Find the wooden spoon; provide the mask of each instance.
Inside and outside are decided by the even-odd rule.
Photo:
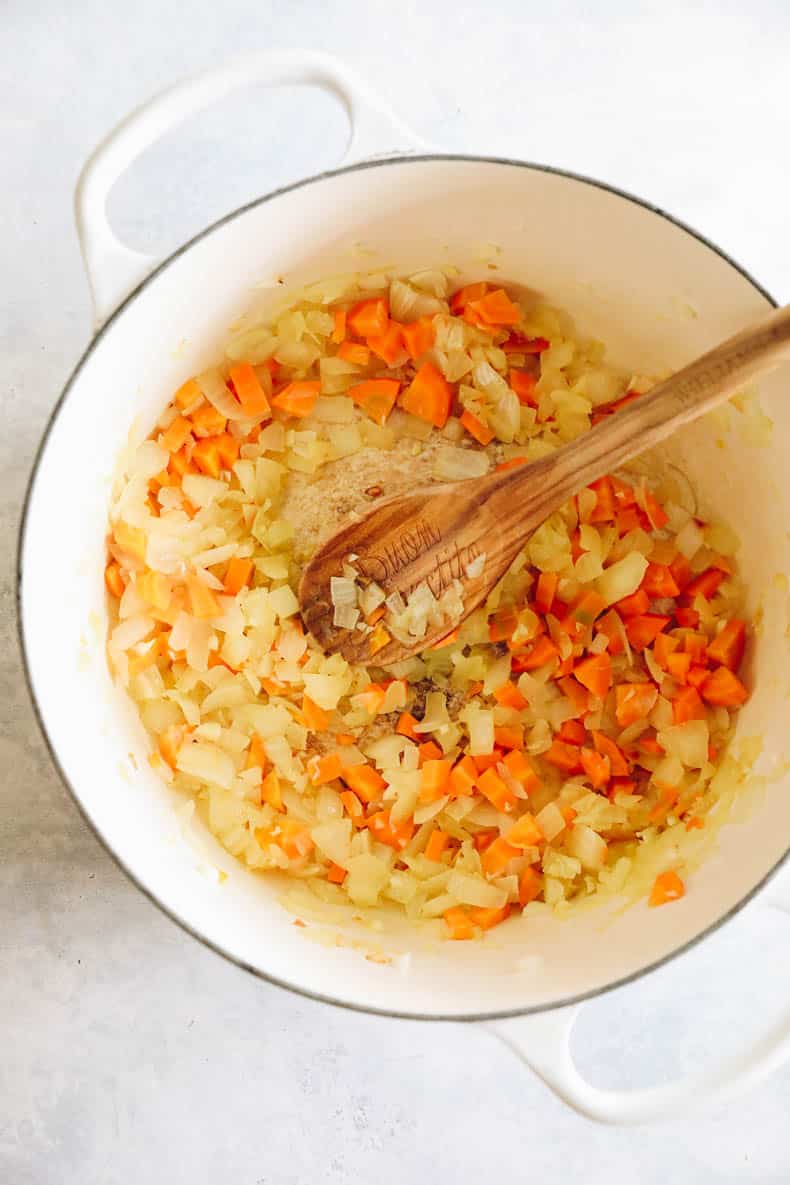
[[[656,445],[738,391],[746,382],[790,357],[790,309],[787,305],[753,328],[740,332],[559,450],[530,464],[465,481],[424,486],[382,502],[360,520],[347,523],[316,552],[304,570],[298,594],[304,623],[326,652],[340,652],[351,662],[384,667],[425,649],[449,633],[480,604],[509,567],[530,533],[580,489]],[[393,639],[372,657],[368,634],[334,627],[329,578],[340,575],[348,555],[357,555],[354,566],[364,580],[375,580],[389,595],[397,590],[405,598],[424,581],[437,597],[456,579],[463,585],[463,613],[405,644]]]

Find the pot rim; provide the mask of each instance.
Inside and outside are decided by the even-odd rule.
[[[664,209],[621,188],[571,170],[518,159],[471,154],[428,153],[370,159],[306,177],[251,200],[208,225],[163,259],[123,300],[94,335],[76,363],[48,417],[32,465],[22,505],[15,562],[15,598],[17,635],[21,652],[24,677],[39,728],[51,760],[61,780],[85,822],[118,867],[144,896],[174,923],[213,952],[265,982],[308,999],[363,1014],[422,1021],[484,1022],[538,1014],[582,1003],[633,982],[687,952],[739,913],[775,876],[790,856],[790,846],[752,889],[733,906],[688,941],[650,963],[600,987],[562,999],[528,1007],[458,1014],[417,1012],[359,1004],[299,986],[248,963],[205,936],[163,903],[131,870],[91,818],[60,763],[39,704],[28,659],[23,618],[23,565],[30,503],[49,437],[74,384],[97,346],[123,312],[151,286],[162,271],[202,239],[260,205],[312,184],[349,173],[391,166],[445,161],[501,165],[557,176],[613,194],[660,217],[707,247],[737,271],[775,309],[779,303],[745,268],[704,235]]]

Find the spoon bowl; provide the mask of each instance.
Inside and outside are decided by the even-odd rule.
[[[423,487],[380,503],[364,517],[343,526],[311,557],[300,582],[299,599],[304,623],[326,652],[339,652],[350,662],[388,666],[429,648],[451,633],[485,598],[507,570],[530,533],[569,498],[591,482],[646,451],[737,392],[747,382],[790,356],[790,305],[714,348],[580,437],[538,461],[460,482]],[[403,642],[384,629],[375,636],[368,629],[336,627],[330,582],[351,562],[362,586],[375,580],[387,597],[397,593],[405,600],[424,584],[437,599],[450,588],[458,589],[460,610],[442,615],[422,633]]]

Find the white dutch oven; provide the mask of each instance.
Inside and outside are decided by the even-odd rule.
[[[134,711],[108,675],[103,645],[107,616],[102,579],[108,494],[115,461],[130,432],[144,437],[173,389],[210,360],[230,322],[262,284],[276,301],[276,276],[295,284],[360,267],[357,243],[376,253],[366,258],[407,271],[440,262],[466,263],[471,274],[482,243],[499,244],[499,275],[526,283],[572,313],[580,327],[608,342],[613,359],[643,373],[679,365],[767,311],[774,301],[714,246],[650,206],[586,179],[519,162],[413,153],[425,148],[336,62],[315,53],[257,54],[176,87],[131,116],[100,147],[83,172],[76,200],[79,230],[100,329],[77,368],[53,415],[31,482],[20,548],[21,624],[30,684],[54,759],[91,825],[135,882],[175,920],[214,949],[266,979],[322,1000],[392,1016],[486,1021],[568,1102],[591,1117],[609,1121],[635,1121],[670,1113],[705,1098],[721,1100],[778,1064],[790,1050],[789,1032],[776,1033],[741,1058],[695,1079],[634,1093],[601,1092],[581,1079],[570,1058],[568,1038],[579,1001],[637,976],[685,949],[746,903],[779,866],[790,843],[790,778],[774,780],[744,822],[722,828],[718,847],[692,879],[685,900],[656,911],[639,904],[611,918],[593,909],[570,921],[518,919],[479,943],[425,946],[404,934],[376,940],[395,958],[388,964],[365,959],[371,934],[358,933],[359,947],[317,945],[278,903],[278,885],[247,873],[205,836],[188,834],[146,759],[148,746]],[[156,136],[234,88],[255,82],[312,84],[334,91],[348,108],[352,131],[343,167],[266,196],[220,221],[159,266],[118,243],[106,221],[105,198],[120,173]],[[749,450],[734,433],[721,442],[704,422],[682,441],[686,467],[706,503],[739,531],[753,609],[764,606],[763,626],[750,665],[756,691],[739,719],[739,736],[762,734],[768,755],[782,755],[787,712],[786,586],[776,575],[788,570],[790,479],[785,443],[790,437],[786,371],[762,384],[761,401],[775,425],[772,447]],[[59,614],[52,613],[52,572],[58,573]],[[774,885],[760,900],[783,904]]]

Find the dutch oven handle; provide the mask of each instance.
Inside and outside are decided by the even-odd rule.
[[[723,1105],[757,1084],[783,1065],[790,1057],[790,1018],[786,1017],[747,1049],[699,1073],[688,1075],[658,1086],[632,1090],[601,1089],[588,1082],[580,1073],[573,1060],[570,1047],[571,1033],[581,1005],[572,1005],[551,1011],[525,1016],[485,1022],[487,1028],[507,1044],[565,1102],[589,1119],[608,1124],[628,1125],[680,1118],[701,1110]],[[760,905],[790,913],[790,884],[786,875],[772,880],[752,906]]]
[[[79,176],[75,199],[77,228],[93,300],[96,328],[101,326],[129,293],[158,266],[159,259],[128,249],[115,235],[108,221],[106,208],[109,192],[124,170],[151,144],[184,120],[241,87],[257,84],[276,86],[297,84],[321,87],[339,98],[347,111],[350,126],[349,137],[341,165],[423,151],[429,147],[398,118],[364,82],[331,56],[319,52],[292,50],[252,52],[228,61],[224,65],[181,81],[150,99],[116,126],[91,155]]]

